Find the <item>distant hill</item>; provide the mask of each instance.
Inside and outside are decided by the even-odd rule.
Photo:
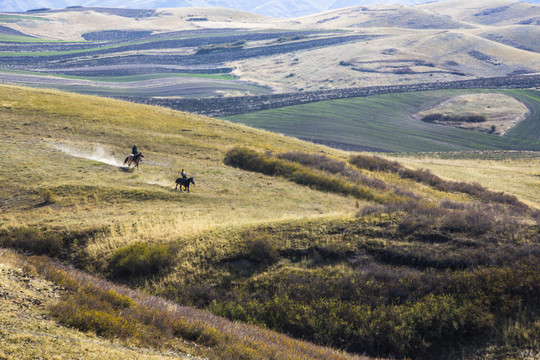
[[[33,9],[44,8],[58,9],[73,6],[104,7],[133,8],[153,9],[164,8],[191,7],[221,7],[247,11],[266,16],[287,18],[296,17],[317,13],[323,11],[353,6],[380,4],[414,5],[430,2],[426,0],[337,0],[333,1],[315,0],[249,0],[245,1],[237,0],[135,0],[119,0],[6,0],[0,7],[0,11],[13,12],[21,12]],[[530,3],[539,3],[540,0],[529,0]]]

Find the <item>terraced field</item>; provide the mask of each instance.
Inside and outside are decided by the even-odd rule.
[[[0,45],[0,77],[5,81],[16,84],[46,87],[83,93],[125,98],[136,97],[176,97],[199,98],[228,95],[258,95],[270,93],[270,89],[249,81],[241,80],[230,74],[234,70],[226,65],[230,62],[257,57],[292,53],[297,51],[330,46],[374,38],[374,35],[351,35],[333,31],[290,31],[284,30],[262,31],[247,31],[243,29],[210,29],[181,31],[153,34],[148,31],[105,31],[82,34],[87,42],[30,42],[19,42],[17,37],[10,43],[8,38],[21,35],[4,34],[4,42]],[[147,75],[147,82],[139,82],[139,78],[116,78],[120,76],[130,76]],[[77,79],[66,79],[63,75],[76,75]],[[203,76],[208,74],[220,74],[213,76]]]

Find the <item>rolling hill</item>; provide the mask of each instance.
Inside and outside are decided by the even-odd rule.
[[[48,346],[35,346],[35,356],[55,355],[62,338],[73,339],[62,354],[102,351],[126,352],[126,346],[149,358],[180,357],[188,354],[209,358],[337,358],[357,358],[361,355],[439,358],[458,356],[473,359],[504,351],[515,356],[534,353],[538,315],[538,193],[535,189],[540,163],[538,154],[494,153],[453,153],[448,160],[438,154],[403,159],[410,167],[372,155],[353,154],[219,120],[143,105],[55,91],[2,86],[0,108],[2,141],[0,163],[0,246],[23,251],[24,255],[1,250],[2,275],[9,287],[2,292],[2,323],[17,331],[3,334],[0,351],[28,355],[20,340]],[[138,171],[121,165],[134,142],[146,156]],[[196,180],[190,193],[174,190],[174,180],[182,167]],[[461,181],[472,168],[479,183],[489,180],[490,188]],[[452,171],[459,156],[467,157],[471,168]],[[24,307],[25,323],[10,315],[18,306]],[[252,325],[288,334],[291,338]],[[328,347],[347,350],[351,355]]]
[[[71,6],[102,7],[139,8],[147,9],[166,8],[189,7],[218,7],[229,8],[251,12],[266,16],[279,17],[296,17],[316,13],[321,11],[341,8],[360,5],[390,3],[396,3],[392,0],[346,0],[328,1],[314,0],[302,1],[280,0],[252,0],[248,1],[228,0],[209,1],[203,0],[184,0],[180,1],[162,0],[146,0],[124,1],[113,0],[105,1],[94,0],[78,1],[76,2],[68,0],[40,0],[36,1],[18,0],[7,0],[2,10],[12,12],[21,12],[34,9],[45,8],[59,9]],[[402,0],[398,3],[410,5],[423,3],[429,1],[423,0]],[[537,3],[537,0],[531,0],[528,2]]]
[[[457,0],[450,0],[448,1],[432,3],[418,6],[420,7],[464,21],[474,24],[483,25],[504,25],[521,24],[526,25],[530,24],[534,25],[538,25],[538,18],[540,15],[540,8],[536,5],[531,5],[530,3],[505,0],[469,2],[464,2]]]

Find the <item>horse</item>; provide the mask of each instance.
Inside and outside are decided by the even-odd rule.
[[[195,184],[193,178],[193,177],[186,178],[180,177],[182,178],[177,178],[175,182],[176,182],[175,191],[177,188],[179,184],[180,186],[180,190],[183,191],[182,189],[182,185],[188,192],[189,194],[189,187],[191,182],[194,186]]]
[[[133,162],[135,165],[135,167],[139,168],[139,164],[142,160],[144,157],[143,153],[140,153],[140,152],[136,154],[131,154],[126,157],[124,163],[125,166],[126,164],[127,163],[128,168]]]

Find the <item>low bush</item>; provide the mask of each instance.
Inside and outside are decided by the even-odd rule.
[[[176,260],[176,252],[170,245],[151,245],[144,243],[136,243],[120,249],[114,252],[108,264],[108,270],[113,278],[146,277],[156,275],[171,268],[174,264]]]
[[[45,189],[47,190],[43,190],[41,194],[43,200],[42,205],[48,205],[56,203],[56,197],[54,193],[49,189]]]
[[[62,252],[64,243],[62,238],[58,233],[34,228],[22,227],[20,228],[11,228],[0,230],[0,246],[13,248],[37,255],[46,255],[57,256]]]
[[[464,122],[473,123],[486,122],[487,118],[485,115],[477,114],[455,115],[451,114],[434,113],[426,115],[422,118],[422,121],[431,123],[436,122]]]
[[[403,168],[398,162],[394,161],[390,161],[378,156],[354,155],[348,160],[351,164],[359,168],[374,171],[391,172],[396,173]]]
[[[324,155],[320,155],[302,152],[288,152],[277,155],[278,159],[283,159],[301,164],[310,168],[324,171],[331,174],[340,175],[354,182],[358,182],[370,187],[381,189],[386,189],[387,187],[385,183],[378,179],[368,177],[362,174],[350,166],[345,162],[330,158]]]
[[[246,239],[246,246],[247,256],[250,260],[260,264],[273,264],[279,260],[279,254],[277,246],[271,237],[264,235],[259,234],[252,237]]]
[[[386,199],[369,188],[359,184],[354,184],[341,178],[314,171],[309,168],[287,160],[271,157],[248,148],[237,147],[227,151],[224,161],[225,164],[246,170],[260,172],[267,175],[276,176],[282,176],[298,184],[305,185],[318,190],[337,193],[345,195],[350,195],[360,199],[370,200],[380,202],[384,202]]]

